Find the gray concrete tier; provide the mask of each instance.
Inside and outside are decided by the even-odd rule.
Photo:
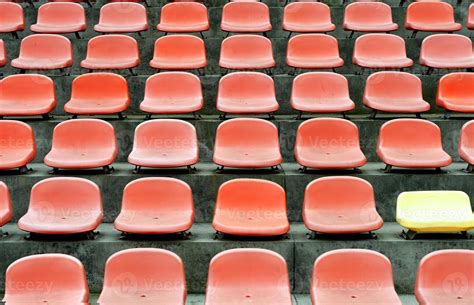
[[[396,204],[397,196],[403,191],[432,190],[458,190],[466,192],[473,199],[472,204],[474,208],[474,190],[472,186],[473,176],[463,172],[464,165],[459,163],[453,164],[447,168],[445,173],[437,173],[433,170],[420,170],[416,171],[404,170],[395,170],[390,174],[384,173],[382,163],[370,163],[363,167],[361,173],[355,173],[351,171],[333,172],[325,171],[311,171],[303,174],[298,171],[298,165],[293,163],[283,164],[283,170],[278,173],[274,173],[269,170],[229,170],[222,173],[215,173],[216,166],[209,163],[199,163],[195,174],[190,174],[185,170],[165,170],[145,171],[136,175],[132,174],[133,167],[128,164],[118,163],[114,165],[116,171],[109,175],[101,174],[97,171],[72,172],[68,171],[62,172],[58,175],[48,175],[48,168],[41,164],[32,164],[33,172],[27,175],[18,175],[14,173],[7,173],[0,177],[9,187],[12,197],[14,212],[13,221],[16,221],[27,212],[31,187],[39,181],[47,178],[61,176],[74,176],[89,179],[97,183],[101,190],[103,198],[104,214],[104,222],[113,222],[120,211],[123,190],[126,184],[135,179],[144,177],[157,176],[175,177],[186,182],[191,186],[194,195],[196,215],[196,223],[212,222],[217,191],[221,184],[231,179],[242,178],[253,178],[266,179],[280,184],[287,191],[288,218],[292,221],[302,221],[301,215],[305,189],[308,183],[317,178],[332,175],[353,175],[367,180],[373,185],[378,210],[384,221],[395,221]]]
[[[273,76],[274,80],[277,100],[280,105],[280,109],[274,114],[279,115],[292,115],[296,117],[297,111],[292,108],[290,103],[292,87],[294,76],[284,75]],[[354,110],[346,113],[349,116],[363,114],[368,116],[373,111],[364,106],[362,101],[365,86],[368,75],[351,75],[345,75],[348,81],[350,96],[356,106]],[[204,107],[199,113],[209,115],[218,115],[216,104],[220,75],[208,75],[206,76],[200,76],[202,86],[204,101]],[[148,75],[127,77],[131,103],[129,108],[125,113],[129,115],[146,115],[139,108],[140,104],[143,100],[145,91],[145,85]],[[55,84],[57,101],[57,105],[51,114],[58,115],[65,115],[64,106],[71,97],[72,83],[77,74],[73,76],[51,76]],[[421,79],[423,86],[423,98],[432,105],[429,113],[445,114],[445,109],[436,106],[436,97],[438,86],[438,82],[442,75],[424,75],[418,74],[417,76]],[[398,116],[415,117],[415,115],[392,114]],[[468,114],[458,114],[467,117],[472,116]],[[336,115],[341,116],[338,112]]]
[[[359,127],[360,145],[369,162],[380,162],[376,154],[377,139],[381,125],[390,119],[396,118],[396,116],[381,116],[375,120],[369,119],[365,116],[354,116],[349,117]],[[200,162],[211,162],[213,153],[216,129],[223,121],[214,116],[206,116],[200,120],[195,120],[189,115],[175,116],[175,118],[186,119],[196,127],[200,150]],[[127,158],[132,149],[135,127],[144,121],[144,116],[136,116],[123,120],[119,120],[115,117],[96,117],[107,119],[114,126],[119,149],[118,162],[127,162]],[[458,154],[457,149],[459,134],[463,125],[468,121],[466,116],[447,120],[441,119],[439,115],[428,115],[424,118],[429,119],[441,128],[444,149],[450,154],[455,161],[461,161]],[[34,129],[37,147],[37,155],[34,162],[43,163],[44,156],[50,151],[54,126],[69,118],[65,117],[57,117],[52,120],[29,119],[25,121]],[[294,162],[294,145],[298,126],[304,120],[294,120],[295,116],[278,116],[278,119],[271,121],[279,128],[280,148],[285,162]],[[414,116],[404,116],[402,117],[414,118]],[[306,114],[305,119],[312,117]],[[269,118],[264,115],[259,118]],[[343,118],[339,114],[335,117]],[[154,116],[158,119],[164,117]]]
[[[101,233],[96,240],[61,240],[57,239],[43,240],[24,240],[25,233],[19,231],[12,225],[8,225],[6,229],[12,233],[0,241],[1,250],[0,257],[0,287],[4,287],[4,272],[9,264],[17,259],[28,255],[42,253],[64,253],[72,255],[81,260],[86,268],[87,276],[91,292],[96,293],[101,291],[105,261],[114,253],[124,249],[145,247],[162,248],[173,251],[182,258],[185,266],[189,293],[204,293],[207,279],[208,265],[213,256],[222,251],[234,248],[266,248],[277,252],[283,256],[287,261],[293,293],[308,293],[311,273],[315,259],[324,252],[342,248],[360,248],[378,251],[386,255],[391,261],[393,265],[394,280],[397,291],[401,294],[412,294],[414,286],[417,266],[422,257],[431,252],[442,249],[474,249],[474,240],[461,239],[458,235],[441,235],[424,237],[411,241],[406,241],[399,236],[401,229],[397,224],[387,223],[378,233],[378,239],[367,239],[363,236],[351,238],[346,237],[330,238],[320,238],[316,240],[308,240],[305,235],[306,229],[300,224],[293,224],[289,239],[278,239],[264,240],[236,238],[213,240],[213,231],[209,224],[203,224],[195,225],[192,229],[193,237],[188,240],[171,239],[161,240],[120,240],[120,234],[109,224],[102,225],[99,230]]]

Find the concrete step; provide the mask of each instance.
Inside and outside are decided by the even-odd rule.
[[[187,298],[186,305],[203,305],[205,301],[205,294],[188,294]],[[310,295],[306,294],[293,294],[293,305],[311,305]],[[402,301],[403,305],[418,305],[414,295],[398,295]],[[95,305],[99,297],[99,294],[90,294],[90,305]],[[0,304],[4,304],[1,301]]]
[[[349,115],[350,119],[358,126],[359,130],[361,148],[369,162],[381,162],[376,154],[376,148],[378,136],[381,125],[390,119],[398,118],[401,116],[381,115],[374,120],[362,115]],[[212,162],[215,137],[217,126],[223,122],[217,115],[207,116],[200,120],[196,120],[189,115],[171,116],[175,118],[186,119],[196,127],[200,150],[200,162]],[[119,150],[117,162],[126,162],[132,149],[135,127],[144,121],[144,115],[139,116],[131,116],[124,120],[118,120],[116,116],[102,117],[95,117],[108,119],[115,129]],[[452,156],[453,160],[461,162],[457,150],[459,136],[462,126],[469,120],[468,116],[454,118],[449,120],[441,119],[439,115],[434,114],[422,116],[438,125],[441,130],[444,149]],[[42,163],[45,155],[50,151],[54,126],[70,117],[59,116],[47,121],[29,118],[25,121],[34,129],[37,147],[37,155],[34,162]],[[272,122],[279,128],[280,147],[285,162],[294,162],[294,145],[298,126],[304,121],[295,119],[296,114],[289,116],[278,116]],[[342,118],[342,115],[323,115],[317,117],[335,117]],[[414,118],[414,115],[404,115],[405,118]],[[304,115],[306,120],[314,115]],[[162,118],[170,116],[156,116],[153,118]],[[269,118],[265,115],[260,115],[259,118]],[[230,115],[229,118],[236,117]]]
[[[286,259],[294,293],[308,293],[311,274],[315,259],[320,255],[330,250],[344,248],[359,248],[376,250],[387,255],[393,265],[394,281],[398,292],[402,294],[412,294],[416,275],[414,271],[422,257],[431,252],[441,249],[474,249],[474,240],[462,239],[459,234],[425,235],[411,241],[404,240],[400,236],[401,228],[395,223],[386,223],[384,227],[377,232],[378,239],[368,239],[366,235],[357,236],[321,237],[315,240],[309,240],[306,236],[307,231],[301,223],[293,223],[288,239],[275,238],[267,239],[243,238],[231,237],[220,240],[213,240],[214,232],[210,224],[196,224],[192,229],[193,237],[188,240],[167,238],[139,240],[122,240],[111,224],[104,224],[98,229],[101,233],[96,240],[68,239],[51,238],[47,240],[25,240],[26,233],[19,231],[14,224],[7,225],[5,229],[11,234],[0,241],[0,270],[5,270],[10,263],[21,257],[38,253],[64,253],[72,255],[81,260],[85,266],[91,292],[97,293],[101,290],[105,261],[114,253],[127,248],[143,247],[164,248],[176,253],[184,260],[189,293],[204,293],[207,279],[208,264],[214,255],[228,249],[245,247],[270,249],[279,253]],[[0,287],[4,287],[4,273],[0,277]]]
[[[290,102],[292,88],[293,76],[282,74],[273,77],[275,85],[276,97],[280,105],[280,109],[275,113],[278,115],[292,115],[296,116],[296,111],[291,107]],[[354,110],[347,113],[349,116],[363,114],[367,116],[371,113],[370,109],[364,107],[362,100],[365,86],[368,75],[351,75],[345,75],[348,81],[350,95],[356,106]],[[209,75],[205,76],[200,76],[203,90],[204,102],[204,106],[200,113],[207,115],[218,115],[216,104],[220,75]],[[148,75],[141,75],[128,77],[129,90],[131,101],[130,107],[125,113],[129,115],[141,115],[140,120],[146,115],[138,107],[143,100],[145,89],[145,85]],[[55,85],[57,101],[57,105],[51,114],[55,115],[67,115],[64,110],[64,105],[71,98],[72,82],[77,75],[72,76],[52,76]],[[438,86],[438,82],[442,75],[424,75],[418,74],[417,76],[421,79],[423,86],[423,98],[432,105],[429,113],[434,114],[438,114],[438,118],[445,113],[444,109],[436,106],[436,97]],[[409,117],[414,117],[414,115],[405,115]],[[404,115],[394,114],[399,117]],[[469,114],[464,114],[464,116],[469,116]]]
[[[104,222],[113,222],[120,211],[122,194],[124,186],[132,180],[143,177],[160,176],[175,177],[188,183],[193,190],[196,214],[196,223],[212,222],[217,191],[221,184],[231,179],[240,178],[257,178],[271,180],[285,188],[287,195],[288,216],[291,222],[303,220],[301,215],[305,189],[308,183],[317,178],[332,175],[353,175],[367,180],[373,185],[378,212],[386,222],[395,221],[396,201],[399,194],[403,191],[428,190],[458,190],[466,192],[470,197],[474,199],[474,188],[472,188],[472,176],[463,172],[464,164],[456,163],[446,168],[444,173],[438,173],[433,170],[394,170],[390,175],[383,171],[383,163],[369,163],[361,169],[361,174],[353,171],[310,171],[304,174],[298,171],[299,166],[294,163],[284,163],[282,171],[275,173],[269,170],[229,170],[222,173],[215,173],[216,166],[210,163],[198,163],[196,174],[190,174],[185,170],[151,170],[138,174],[132,174],[133,167],[129,164],[121,163],[115,163],[115,172],[109,175],[103,174],[99,171],[64,171],[57,175],[48,174],[49,169],[42,164],[32,164],[33,172],[27,175],[18,175],[12,172],[8,172],[1,178],[10,188],[14,210],[13,220],[16,221],[27,212],[30,192],[33,185],[39,181],[50,177],[67,176],[82,177],[94,181],[100,188],[103,196],[104,216]]]

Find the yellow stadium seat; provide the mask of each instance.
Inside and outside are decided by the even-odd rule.
[[[466,193],[459,191],[417,191],[413,192],[404,192],[398,195],[396,217],[399,224],[409,230],[402,232],[402,236],[408,239],[413,239],[417,233],[432,233],[455,232],[461,232],[467,237],[467,231],[474,228],[474,216],[472,211],[469,197]]]

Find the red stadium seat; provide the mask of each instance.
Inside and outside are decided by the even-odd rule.
[[[44,163],[53,168],[53,173],[60,169],[89,169],[102,167],[107,174],[113,169],[109,167],[116,159],[118,152],[114,128],[110,123],[96,119],[79,119],[75,120],[65,121],[59,124],[54,128],[51,151],[44,157]]]
[[[278,131],[277,127],[272,123],[261,119],[249,118],[239,118],[226,121],[220,124],[217,129],[216,134],[214,149],[213,161],[220,166],[220,170],[225,167],[240,168],[254,168],[277,167],[282,161],[282,156],[280,150]]]
[[[297,76],[293,81],[291,97],[291,104],[292,108],[299,111],[298,119],[302,117],[302,112],[319,113],[326,113],[339,112],[344,113],[355,109],[355,104],[351,99],[349,95],[349,86],[346,78],[342,75],[329,72],[309,72]]]
[[[125,187],[123,195],[121,212],[115,220],[114,225],[116,229],[124,233],[141,234],[165,234],[182,233],[186,236],[186,231],[190,229],[194,221],[194,206],[192,190],[188,184],[175,178],[153,177],[134,180]]]
[[[367,304],[402,305],[394,287],[392,269],[389,259],[380,253],[371,250],[359,249],[340,249],[327,252],[319,256],[315,262],[311,282],[311,295],[312,303],[319,305],[342,304]],[[376,283],[377,288],[368,283]],[[334,286],[330,283],[338,283]],[[360,285],[356,283],[364,283],[366,284]]]
[[[440,128],[435,124],[429,121],[417,119],[394,119],[383,124],[380,130],[377,146],[377,154],[382,161],[387,165],[386,169],[388,173],[393,166],[404,168],[439,168],[450,165],[452,161],[451,157],[444,151],[442,145]]]
[[[437,35],[432,35],[425,38],[422,43],[420,53],[420,64],[429,67],[429,74],[433,68],[444,69],[459,69],[474,68],[474,58],[472,42],[468,37],[456,34],[435,34]]]
[[[221,27],[222,31],[242,33],[255,33],[271,31],[272,27],[270,20],[270,14],[269,7],[265,4],[261,2],[230,2],[224,5],[222,12]]]
[[[195,170],[191,167],[199,161],[199,152],[198,141],[195,127],[186,121],[174,119],[162,119],[160,120],[153,120],[142,123],[136,127],[134,139],[133,149],[128,158],[129,163],[136,166],[135,171],[137,174],[142,167],[159,168],[166,168],[187,167],[190,171]]]
[[[88,74],[84,74],[75,78],[72,85],[71,99],[65,104],[64,109],[67,113],[71,113],[75,119],[79,115],[91,115],[118,114],[119,118],[123,118],[122,113],[129,107],[130,101],[127,80],[123,77],[117,74],[109,73],[92,73]]]
[[[436,102],[437,106],[446,109],[447,112],[452,111],[466,113],[474,113],[474,93],[473,89],[474,79],[474,73],[466,73],[461,72],[457,73],[451,73],[443,76],[439,81]]]
[[[8,76],[0,81],[0,117],[7,116],[34,116],[41,115],[45,119],[50,119],[49,114],[56,106],[56,95],[53,80],[47,76],[36,74],[18,74]]]
[[[405,28],[414,31],[412,37],[415,37],[417,31],[436,32],[450,32],[457,31],[462,29],[462,25],[455,22],[454,9],[449,3],[443,2],[413,2],[408,6],[406,14]]]
[[[106,263],[104,279],[104,287],[97,303],[103,305],[132,304],[151,304],[184,305],[186,301],[186,282],[183,263],[179,256],[167,250],[151,248],[137,248],[124,250],[116,253],[109,258]],[[129,287],[128,280],[131,280],[133,284]]]
[[[191,35],[179,34],[178,35],[164,36],[157,39],[155,43],[153,59],[150,62],[150,66],[157,69],[166,70],[189,70],[205,68],[207,64],[205,44],[202,39]]]
[[[329,35],[323,34],[301,34],[291,38],[288,42],[286,61],[288,65],[295,68],[314,69],[324,69],[340,67],[344,65],[344,61],[340,56],[338,43],[337,39]]]
[[[81,62],[81,67],[92,70],[97,69],[104,70],[127,69],[131,69],[138,66],[140,63],[139,51],[137,41],[132,37],[125,35],[112,35],[98,36],[89,40],[87,50],[87,58]]]
[[[230,36],[223,40],[221,47],[219,66],[226,69],[246,70],[257,69],[265,69],[275,67],[275,61],[273,56],[272,43],[268,38],[257,35],[247,34]]]
[[[2,67],[6,65],[7,59],[6,49],[4,43],[2,39],[0,39],[0,67]]]
[[[204,4],[195,2],[176,2],[172,3],[169,3],[163,6],[161,11],[160,22],[157,26],[158,30],[163,32],[186,33],[207,31],[210,27],[207,8]]]
[[[146,9],[143,5],[131,2],[118,2],[107,4],[101,7],[100,12],[99,23],[93,27],[96,32],[109,33],[129,33],[147,31],[148,29],[148,21]]]
[[[24,257],[12,263],[6,271],[5,280],[5,296],[3,300],[7,305],[36,304],[88,304],[89,298],[89,291],[84,268],[81,262],[74,257],[63,254],[38,254]]]
[[[41,70],[62,69],[71,67],[73,63],[73,55],[72,46],[70,40],[64,36],[53,34],[37,34],[28,36],[21,41],[19,57],[11,61],[11,65],[16,68],[23,70],[31,69],[32,70]]]
[[[474,168],[474,120],[471,120],[463,125],[460,135],[458,146],[458,151],[459,155],[462,159],[468,163],[467,172],[471,173]]]
[[[89,180],[81,178],[65,177],[58,178],[50,178],[42,180],[34,185],[31,191],[29,207],[27,212],[18,222],[18,227],[24,231],[36,234],[65,234],[92,233],[101,223],[103,214],[101,194],[99,188],[96,184]]]
[[[417,76],[409,73],[393,71],[385,71],[372,74],[367,78],[363,99],[364,105],[373,111],[371,118],[375,118],[377,111],[396,113],[415,113],[419,118],[419,114],[430,110],[430,104],[423,100],[422,91],[422,82]]]
[[[90,6],[92,7],[93,3],[97,1],[95,0],[48,0],[48,2],[57,2],[55,3],[61,2],[78,3],[86,3]],[[32,2],[37,1],[35,2],[39,2],[39,0],[32,0]],[[128,0],[126,1],[130,1],[132,0]]]
[[[473,270],[474,266],[474,250],[449,249],[451,250],[441,250],[433,252],[425,256],[420,262],[416,279],[415,294],[417,300],[420,305],[455,304],[472,304],[474,301],[474,274]]]
[[[360,148],[359,143],[359,134],[357,126],[353,123],[347,120],[335,118],[315,118],[304,122],[299,125],[297,132],[294,152],[296,161],[301,165],[304,172],[307,168],[326,169],[342,169],[357,168],[366,164],[367,160]]]
[[[292,300],[287,265],[285,259],[274,251],[263,249],[244,248],[246,249],[235,249],[224,251],[215,256],[210,263],[206,294],[205,305],[224,305],[248,303],[256,304],[277,305],[292,305]]]
[[[63,2],[54,2],[41,5],[38,10],[37,23],[30,26],[32,32],[51,34],[78,33],[86,31],[87,27],[86,22],[86,17],[84,8],[79,3]]]
[[[391,8],[389,5],[382,2],[354,2],[346,6],[344,14],[344,23],[343,25],[344,29],[354,32],[386,32],[398,30],[398,24],[393,22]]]
[[[10,195],[9,190],[6,184],[5,183],[0,181],[0,237],[2,236],[1,227],[8,223],[12,218],[13,214],[13,210]]]
[[[20,173],[27,173],[28,171],[27,164],[33,161],[36,155],[36,149],[35,140],[32,128],[25,123],[19,121],[5,120],[0,120],[0,144],[0,156],[0,170],[6,170],[16,168],[20,168]]]
[[[226,113],[239,114],[255,114],[268,113],[270,117],[274,117],[272,113],[279,109],[279,105],[276,99],[275,86],[272,78],[265,74],[257,72],[236,72],[226,75],[220,79],[217,100],[217,110],[221,112],[221,118],[225,118]]]
[[[380,229],[384,223],[377,211],[374,196],[374,191],[371,184],[365,180],[359,178],[348,176],[335,176],[333,177],[325,177],[314,180],[306,187],[304,199],[303,218],[306,227],[313,232],[311,237],[316,237],[316,233],[335,234],[353,234],[371,232]]]
[[[404,68],[411,67],[413,63],[412,59],[407,58],[404,39],[398,36],[391,34],[365,34],[365,35],[358,37],[355,42],[353,57],[353,63],[364,68]]]
[[[140,105],[140,110],[147,112],[147,119],[151,118],[152,114],[170,114],[193,113],[198,117],[197,112],[202,109],[204,102],[201,81],[196,75],[185,72],[164,72],[150,76],[146,82],[144,99]]]
[[[290,225],[288,221],[287,214],[286,196],[285,191],[281,186],[274,182],[260,179],[235,179],[226,182],[220,186],[217,197],[213,221],[212,225],[216,232],[216,237],[220,234],[228,234],[240,236],[275,236],[284,235],[288,233],[290,229]]]
[[[329,32],[333,31],[337,28],[332,22],[330,9],[328,5],[320,2],[294,2],[285,6],[283,17],[283,30],[290,32],[304,33],[321,32]]]
[[[474,3],[470,5],[468,10],[468,14],[467,18],[466,27],[471,30],[474,30]]]
[[[23,31],[25,27],[25,20],[22,6],[16,3],[10,2],[0,2],[0,33],[8,33],[10,32],[16,34],[17,31]]]

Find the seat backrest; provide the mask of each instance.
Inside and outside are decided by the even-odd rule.
[[[191,73],[185,72],[161,72],[163,73],[158,73],[151,76],[147,79],[145,89],[145,98],[154,99],[160,98],[164,99],[177,98],[185,98],[189,96],[193,96],[197,93],[202,97],[202,85],[199,77]]]
[[[472,4],[469,6],[467,20],[468,23],[473,24],[474,22],[474,4]],[[471,29],[473,28],[472,24],[470,27]]]
[[[169,250],[150,248],[137,248],[124,250],[114,254],[106,261],[103,289],[98,301],[99,303],[110,302],[116,302],[121,297],[134,296],[143,297],[147,297],[153,294],[158,296],[161,291],[175,291],[175,293],[181,295],[183,304],[185,303],[186,295],[186,282],[183,263],[180,257]]]
[[[96,213],[103,214],[102,201],[100,189],[95,183],[87,179],[71,177],[56,177],[42,180],[33,186],[30,197],[29,210],[34,211],[39,211],[46,218],[51,214],[57,213],[64,217],[71,215],[76,215],[80,213],[88,213],[93,216]]]
[[[273,57],[272,42],[268,38],[258,35],[253,35],[244,34],[240,35],[236,35],[225,38],[222,43],[221,50],[221,57],[232,58],[237,60],[243,56],[250,58],[262,58]]]
[[[364,249],[342,249],[326,252],[317,258],[314,265],[311,284],[311,293],[318,293],[317,290],[344,290],[348,283],[371,283],[371,287],[384,288],[392,288],[394,287],[391,263],[388,258],[378,252]],[[331,283],[338,283],[337,287],[341,289],[335,288]],[[364,289],[370,290],[369,286]]]
[[[423,99],[422,92],[422,82],[416,75],[404,72],[392,71],[384,71],[371,74],[367,79],[363,97],[380,98],[384,98],[393,100],[409,98],[414,99]]]
[[[176,212],[177,211],[194,211],[193,196],[190,186],[185,182],[179,179],[163,177],[151,177],[147,178],[143,178],[132,181],[125,186],[122,201],[122,209],[127,210],[144,211],[158,209],[162,211]]]
[[[254,22],[260,20],[269,20],[270,13],[268,7],[265,3],[259,2],[230,2],[225,4],[222,11],[222,21],[230,21],[246,23],[247,22]]]
[[[109,3],[101,7],[100,11],[99,24],[112,24],[121,25],[126,24],[147,23],[148,19],[146,9],[144,6],[138,3],[130,2],[116,2],[112,3]]]
[[[55,87],[52,79],[47,76],[38,74],[17,74],[5,77],[4,79],[0,81],[0,101],[9,101],[13,102],[28,101],[40,101],[44,100],[51,101],[56,101]]]
[[[329,6],[324,3],[320,2],[293,2],[285,6],[283,19],[287,21],[302,23],[313,23],[318,21],[331,21],[331,12]]]
[[[309,56],[317,58],[318,57],[330,57],[339,56],[339,50],[338,43],[337,39],[329,35],[323,34],[301,34],[292,37],[288,42],[287,56]]]
[[[382,2],[353,2],[346,6],[344,14],[344,23],[367,24],[379,24],[392,23],[392,15],[391,8],[389,5]]]
[[[290,293],[287,265],[285,259],[277,253],[266,249],[257,249],[248,248],[244,249],[235,249],[224,251],[216,255],[211,261],[209,267],[209,273],[207,285],[207,294],[211,294],[216,289],[223,288],[240,290],[259,289],[278,290],[279,288],[288,289],[288,293]]]
[[[462,35],[456,34],[434,34],[436,35],[431,35],[425,38],[422,43],[420,53],[420,57],[429,58],[443,58],[447,59],[464,58],[466,57],[471,58],[473,57],[473,50],[472,41],[467,37]]]
[[[5,224],[10,221],[13,215],[13,211],[12,206],[11,199],[8,187],[7,186],[4,182],[0,181],[0,226],[4,225]],[[1,124],[0,127],[4,127]]]
[[[461,147],[466,148],[470,148],[470,149],[474,148],[474,120],[471,120],[464,124],[461,130],[460,135],[459,144],[458,142],[459,150]]]
[[[292,88],[292,98],[329,98],[333,99],[349,97],[349,88],[347,79],[343,75],[331,72],[308,72],[297,76],[294,78]]]
[[[333,177],[325,177],[313,180],[312,182],[308,184],[305,190],[304,203],[304,209],[337,210],[360,210],[364,209],[375,208],[374,190],[371,184],[367,181],[360,178],[348,176],[335,176]],[[365,217],[363,214],[361,217]]]
[[[452,296],[459,296],[460,304],[464,301],[462,297],[467,295],[474,296],[474,250],[465,250],[451,249],[449,250],[441,250],[433,252],[425,256],[420,262],[417,275],[415,290],[415,294],[419,296],[423,290],[437,290],[441,293]],[[470,302],[466,299],[465,301]]]
[[[12,2],[0,2],[0,22],[5,24],[18,23],[25,24],[25,20],[22,6],[20,4]]]
[[[85,11],[81,4],[70,2],[52,2],[43,4],[39,7],[38,11],[37,24],[47,25],[64,26],[64,25],[85,23],[86,20]]]
[[[356,40],[354,48],[354,56],[369,58],[378,58],[382,57],[387,58],[393,57],[397,58],[402,57],[406,57],[405,43],[404,39],[396,35],[392,34],[385,34],[373,33],[371,34],[366,34],[359,37]]]
[[[275,214],[272,213],[271,217],[277,218],[286,217],[286,197],[285,190],[278,184],[271,181],[260,179],[248,179],[242,178],[227,181],[220,186],[217,196],[216,205],[216,213],[224,210],[229,211],[246,210],[254,212],[254,216],[258,216],[260,211],[261,212],[275,211]],[[267,215],[262,217],[269,217]]]
[[[219,80],[218,99],[225,98],[244,100],[250,98],[267,98],[272,97],[276,99],[274,82],[272,78],[264,73],[254,72],[234,72],[226,75]]]
[[[442,148],[442,141],[440,128],[432,122],[420,119],[394,119],[383,124],[381,127],[378,140],[377,148],[386,148],[413,149]]]
[[[348,120],[336,118],[315,118],[306,121],[300,124],[297,131],[295,147],[313,147],[329,151],[337,151],[348,148],[359,147],[359,134],[357,126]]]
[[[139,51],[137,41],[132,37],[125,35],[117,35],[114,34],[110,35],[97,36],[89,40],[87,50],[87,58],[99,58],[111,60],[115,58],[120,59],[124,58],[129,59],[134,59],[139,58]]]
[[[91,73],[87,74],[84,74],[77,77],[73,80],[72,86],[71,99],[100,100],[129,99],[129,93],[127,81],[123,76],[112,73]]]
[[[133,148],[154,150],[158,149],[175,150],[191,150],[196,151],[198,148],[197,136],[195,127],[190,123],[183,120],[175,119],[157,119],[144,122],[136,127]]]
[[[208,18],[208,12],[207,8],[204,4],[196,2],[174,2],[166,4],[162,7],[160,19],[160,23],[167,24],[178,24],[180,25],[193,24],[197,22],[205,22]]]
[[[206,51],[204,41],[200,38],[195,36],[183,34],[177,34],[175,35],[163,36],[157,39],[155,43],[154,52],[154,57],[163,58],[174,58],[178,59],[200,56],[205,56]]]
[[[263,119],[249,118],[237,118],[228,120],[220,124],[217,129],[215,147],[238,146],[244,146],[259,147],[263,148],[268,147],[279,147],[278,129],[274,124]]]
[[[0,40],[0,67],[5,65],[6,63],[7,57],[5,45],[3,40],[1,38]]]
[[[419,211],[426,211],[432,214],[436,213],[438,218],[442,219],[443,218],[463,217],[464,216],[471,217],[472,211],[469,195],[461,191],[412,191],[410,192],[402,192],[397,199],[396,216],[398,221],[407,215],[413,217],[418,215],[423,216]]]
[[[54,34],[33,34],[35,35],[30,35],[22,39],[20,47],[20,58],[29,58],[33,59],[38,58],[51,58],[51,60],[60,59],[73,59],[72,47],[71,43],[69,39],[63,36]]]
[[[406,14],[406,22],[409,23],[413,22],[430,24],[431,25],[442,24],[448,22],[454,22],[454,10],[452,6],[448,3],[444,2],[413,2],[408,6]]]
[[[471,104],[474,97],[474,90],[471,89],[474,83],[474,73],[462,72],[456,72],[454,73],[446,74],[439,80],[439,84],[437,94],[437,100],[441,99],[460,100],[464,100],[466,104]]]
[[[52,146],[57,149],[75,150],[80,148],[83,149],[95,149],[99,150],[106,149],[113,149],[117,152],[117,145],[114,127],[109,123],[105,121],[97,119],[78,119],[76,120],[72,120],[61,122],[54,128]]]
[[[15,304],[33,304],[39,302],[54,304],[77,304],[88,303],[89,297],[89,291],[84,268],[81,262],[77,259],[71,256],[62,254],[38,254],[24,257],[12,263],[8,268],[6,272],[5,285],[5,293],[4,302]],[[40,285],[31,285],[31,283],[40,283]],[[25,287],[32,287],[32,289],[25,289]]]
[[[0,149],[1,151],[17,149],[20,150],[26,149],[30,149],[36,152],[36,147],[34,135],[33,130],[29,125],[25,123],[20,121],[10,120],[0,120]]]

